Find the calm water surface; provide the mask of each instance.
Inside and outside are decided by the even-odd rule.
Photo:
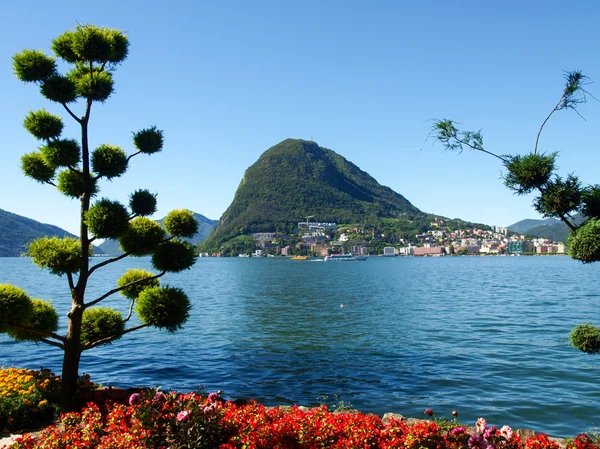
[[[345,263],[292,262],[287,259],[200,259],[190,271],[164,278],[163,283],[184,287],[193,302],[193,313],[184,329],[174,334],[148,329],[136,332],[107,347],[96,348],[84,354],[80,368],[98,382],[122,387],[147,385],[182,391],[198,389],[223,390],[228,398],[253,398],[270,405],[294,404],[315,405],[324,394],[332,402],[342,400],[363,411],[381,414],[389,410],[418,418],[428,406],[439,416],[450,417],[451,411],[458,409],[460,421],[470,424],[483,415],[491,424],[530,428],[553,435],[568,436],[600,426],[600,356],[588,356],[570,347],[566,339],[573,325],[589,321],[599,324],[600,265],[583,265],[564,257],[448,257],[444,258],[370,258],[367,262]],[[0,258],[0,282],[8,282],[27,290],[34,298],[51,299],[61,314],[66,313],[69,299],[65,280],[42,271],[25,258]],[[29,368],[48,367],[60,373],[61,351],[49,346],[15,342],[0,334],[0,364]],[[124,260],[93,274],[89,299],[109,290],[126,267],[150,267],[148,258]],[[116,295],[105,303],[126,310],[127,302]]]

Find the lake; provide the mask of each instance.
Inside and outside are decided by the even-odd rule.
[[[110,346],[96,348],[83,354],[80,373],[89,372],[95,382],[117,386],[158,386],[183,392],[202,388],[207,391],[223,390],[226,398],[253,398],[267,405],[313,404],[343,401],[364,412],[380,414],[390,411],[421,418],[425,408],[432,407],[438,416],[450,418],[452,410],[458,410],[460,422],[471,424],[482,415],[492,424],[534,429],[558,436],[570,436],[600,426],[600,357],[583,354],[568,345],[567,337],[574,326],[588,321],[600,325],[598,310],[600,302],[600,264],[584,265],[564,257],[504,257],[370,258],[365,262],[344,263],[296,261],[280,258],[201,258],[190,271],[164,277],[162,283],[185,288],[194,306],[185,328],[175,333],[146,329],[127,335]],[[21,287],[34,297],[51,300],[61,315],[65,315],[70,302],[66,278],[55,277],[33,265],[28,258],[0,258],[0,281]],[[44,366],[60,373],[62,351],[54,347],[15,342],[0,334],[0,365],[34,368]],[[91,299],[114,287],[116,279],[129,267],[150,268],[149,258],[123,260],[93,273],[87,297]],[[128,302],[117,294],[102,303],[127,310]]]

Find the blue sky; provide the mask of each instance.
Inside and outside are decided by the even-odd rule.
[[[76,137],[78,130],[60,107],[42,98],[36,86],[19,82],[12,72],[12,55],[26,48],[49,50],[51,39],[80,22],[121,29],[130,36],[130,56],[115,74],[116,93],[105,103],[93,106],[90,129],[92,147],[107,142],[132,152],[131,132],[154,124],[165,131],[166,146],[160,154],[134,158],[126,176],[103,184],[101,195],[126,202],[131,191],[142,187],[158,194],[158,219],[174,208],[187,208],[217,220],[230,204],[245,170],[267,149],[288,137],[312,140],[335,151],[405,197],[423,211],[489,224],[509,225],[521,219],[538,217],[531,207],[532,197],[516,197],[502,185],[500,164],[493,158],[476,152],[451,153],[426,140],[433,118],[452,118],[468,129],[482,129],[487,149],[502,154],[531,152],[539,126],[561,95],[564,70],[581,70],[593,81],[600,81],[600,3],[591,0],[572,3],[553,1],[364,2],[352,1],[117,1],[87,2],[66,0],[55,2],[33,0],[4,6],[0,40],[0,117],[4,133],[0,155],[0,208],[78,233],[78,203],[20,174],[20,155],[35,150],[39,143],[21,127],[26,112],[44,107],[65,117],[65,137]],[[550,120],[540,142],[541,151],[559,151],[560,174],[576,172],[584,183],[600,183],[600,103],[593,99],[579,109],[585,120],[570,112],[560,112]],[[599,84],[590,84],[587,89],[600,98]]]

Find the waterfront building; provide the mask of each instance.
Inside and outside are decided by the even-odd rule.
[[[393,247],[384,247],[383,252],[383,256],[390,257],[396,256],[396,249]]]

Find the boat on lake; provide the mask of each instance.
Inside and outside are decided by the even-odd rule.
[[[351,254],[332,254],[334,255],[325,256],[324,261],[366,261],[368,257],[364,256],[360,256]]]
[[[291,260],[308,260],[309,258],[309,256],[299,255],[291,257]]]

